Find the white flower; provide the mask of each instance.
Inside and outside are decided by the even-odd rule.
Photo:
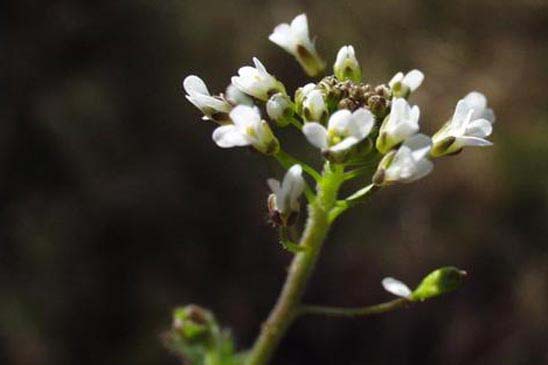
[[[310,121],[325,122],[328,115],[327,106],[324,99],[323,94],[320,90],[316,89],[312,89],[314,90],[308,91],[303,101],[303,114],[305,121]]]
[[[277,152],[279,148],[279,142],[274,136],[266,121],[262,120],[258,108],[240,105],[234,108],[230,113],[230,117],[234,124],[231,124],[218,127],[213,133],[212,138],[219,147],[223,148],[227,148],[251,145],[261,152],[267,154],[273,154]]]
[[[382,280],[382,285],[386,291],[390,292],[390,293],[403,298],[410,299],[412,294],[411,289],[404,283],[398,280],[391,277],[387,277]]]
[[[349,45],[347,46],[343,46],[339,51],[337,55],[335,63],[333,67],[335,76],[341,81],[350,80],[357,82],[361,82],[362,74],[360,66],[357,60],[353,46]]]
[[[294,18],[291,24],[284,23],[276,26],[269,38],[274,43],[281,47],[295,57],[309,76],[315,76],[325,68],[325,63],[319,56],[316,51],[314,43],[310,40],[307,17],[304,13]]]
[[[238,89],[237,87],[232,84],[230,84],[227,88],[225,92],[225,96],[226,100],[234,106],[238,105],[242,105],[253,106],[254,104],[252,98]]]
[[[183,85],[184,89],[187,94],[186,97],[189,101],[204,113],[203,120],[213,120],[220,123],[225,123],[229,122],[228,114],[233,107],[225,100],[219,97],[211,96],[205,84],[202,79],[195,75],[191,75],[184,78]]]
[[[266,108],[269,118],[276,122],[280,126],[285,126],[289,124],[290,120],[293,115],[293,107],[290,98],[286,95],[281,93],[277,93],[271,97],[266,104]]]
[[[474,92],[469,94],[458,102],[451,120],[442,127],[433,137],[434,146],[432,150],[432,155],[436,157],[459,152],[464,146],[489,146],[493,144],[486,139],[492,132],[492,122],[494,122],[494,112],[490,109],[486,108],[486,100],[484,95]]]
[[[424,74],[420,71],[415,69],[409,72],[404,76],[403,72],[399,72],[389,81],[389,85],[392,90],[393,95],[396,97],[402,97],[406,98],[419,87],[422,83],[424,79]]]
[[[376,144],[377,148],[380,152],[385,154],[392,148],[418,132],[419,130],[419,121],[420,111],[418,106],[411,107],[404,98],[397,98],[393,100],[390,114],[385,119],[379,131],[379,136]]]
[[[289,169],[285,175],[282,183],[275,179],[268,179],[267,182],[273,193],[269,197],[268,202],[270,214],[274,222],[281,225],[287,225],[294,222],[296,215],[300,209],[299,198],[304,190],[305,182],[302,176],[302,168],[300,165],[296,164]]]
[[[495,122],[495,115],[492,109],[487,107],[487,99],[484,94],[476,91],[473,91],[468,94],[462,99],[467,103],[470,109],[473,109],[471,120],[481,119],[485,119],[493,123]]]
[[[408,183],[415,181],[425,176],[431,172],[433,168],[433,163],[427,158],[432,145],[432,141],[428,136],[421,134],[415,134],[404,142],[397,151],[392,151],[386,155],[381,161],[377,170],[373,178],[373,182],[377,185],[385,185],[397,182]]]
[[[239,76],[234,76],[231,80],[233,85],[234,85],[241,91],[256,98],[266,102],[270,96],[278,92],[286,93],[284,85],[271,75],[267,71],[263,65],[258,59],[254,57],[253,60],[255,67],[247,66],[241,67],[238,71]]]
[[[321,124],[316,122],[306,123],[303,128],[303,132],[310,143],[324,152],[335,154],[342,153],[367,137],[374,125],[375,120],[373,115],[368,109],[360,108],[353,112],[346,109],[340,110],[331,115],[329,120],[327,129]]]

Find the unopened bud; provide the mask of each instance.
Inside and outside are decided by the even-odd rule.
[[[189,305],[184,307],[176,308],[173,313],[173,322],[172,327],[174,332],[182,337],[185,341],[194,342],[208,342],[212,334],[211,332],[215,322],[212,313],[196,305]]]
[[[341,81],[350,80],[357,83],[361,81],[362,75],[361,69],[359,64],[356,58],[355,53],[353,46],[343,46],[339,51],[337,55],[336,61],[333,67],[335,76]]]
[[[316,88],[316,85],[313,83],[309,83],[304,86],[299,88],[296,90],[294,99],[295,101],[295,112],[300,115],[302,115],[303,109],[303,103],[305,98],[310,92]]]
[[[456,267],[443,267],[432,272],[425,277],[411,295],[411,300],[418,300],[422,301],[428,299],[450,292],[460,287],[467,274],[465,271],[457,269]]]
[[[307,94],[303,101],[303,115],[304,119],[308,122],[315,122],[324,123],[327,121],[328,115],[327,105],[326,105],[323,94],[320,90],[314,89]]]
[[[385,117],[387,113],[389,105],[389,101],[385,97],[378,95],[373,95],[369,97],[367,102],[368,106],[371,111],[377,118],[381,119]]]
[[[268,101],[266,105],[267,114],[278,126],[283,127],[287,126],[289,124],[294,112],[292,104],[288,96],[281,93],[277,93],[271,97]]]
[[[393,150],[388,152],[379,163],[377,170],[372,178],[372,183],[377,186],[382,186],[386,184],[385,177],[386,170],[389,168],[395,156],[397,151]]]

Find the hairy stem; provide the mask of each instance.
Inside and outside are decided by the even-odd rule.
[[[288,329],[299,313],[299,309],[304,290],[317,261],[323,243],[327,235],[330,226],[329,219],[329,213],[336,201],[339,188],[344,179],[343,170],[338,166],[330,166],[327,162],[322,176],[318,185],[318,194],[312,203],[308,205],[309,215],[303,235],[299,243],[304,249],[296,254],[290,266],[284,286],[275,305],[268,318],[263,325],[259,335],[247,358],[246,365],[266,365]]]
[[[351,308],[320,306],[301,306],[299,313],[301,315],[319,315],[343,317],[364,317],[372,315],[379,314],[395,310],[406,306],[411,303],[408,299],[400,298],[391,301],[370,306],[365,307]]]

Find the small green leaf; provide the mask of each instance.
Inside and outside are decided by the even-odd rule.
[[[411,300],[416,301],[423,301],[452,291],[460,287],[466,274],[466,272],[455,267],[443,267],[432,272],[426,276],[413,292],[411,295]]]
[[[282,240],[281,238],[280,243],[284,249],[293,253],[295,253],[295,254],[306,250],[306,248],[299,245],[289,240],[283,239]]]

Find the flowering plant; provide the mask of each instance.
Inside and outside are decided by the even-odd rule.
[[[484,138],[490,136],[495,118],[483,94],[473,91],[459,101],[452,117],[432,138],[420,132],[420,108],[408,101],[422,83],[425,75],[420,71],[398,72],[388,83],[374,86],[363,81],[363,74],[353,46],[347,45],[338,51],[332,74],[298,88],[292,99],[283,83],[273,76],[257,58],[253,58],[254,66],[241,67],[224,94],[211,95],[203,81],[197,76],[188,76],[183,84],[187,99],[203,113],[203,119],[218,124],[211,137],[220,148],[248,146],[269,157],[276,159],[287,171],[282,181],[270,178],[267,182],[272,192],[266,201],[272,224],[279,229],[281,246],[294,254],[282,292],[250,351],[236,352],[229,332],[220,328],[211,312],[196,306],[175,309],[172,329],[167,338],[168,345],[193,364],[216,365],[238,364],[255,365],[267,364],[292,322],[301,315],[364,316],[386,312],[440,295],[458,288],[466,273],[450,265],[429,273],[413,291],[399,280],[388,277],[382,281],[383,288],[400,298],[376,305],[354,308],[345,308],[305,305],[301,301],[306,286],[331,226],[342,213],[392,184],[415,182],[433,171],[435,158],[458,154],[467,146],[487,146],[492,144]],[[289,24],[280,24],[268,38],[294,56],[309,76],[319,76],[325,69],[325,62],[321,59],[309,34],[307,17],[302,13]],[[293,128],[318,150],[318,156],[324,163],[320,171],[285,151],[275,132],[275,128]],[[302,235],[291,229],[301,211],[302,194],[308,205],[308,215]],[[340,186],[352,179],[364,185],[352,195],[339,197]]]

